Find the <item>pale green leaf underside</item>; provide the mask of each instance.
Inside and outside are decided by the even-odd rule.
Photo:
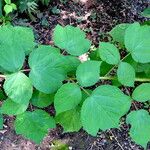
[[[29,102],[28,102],[25,104],[20,104],[16,103],[10,99],[7,99],[7,100],[3,102],[3,104],[1,108],[2,113],[4,114],[11,115],[17,115],[22,113],[25,112],[28,107]]]
[[[82,126],[82,124],[80,118],[80,109],[71,109],[73,110],[69,110],[65,112],[61,113],[57,116],[56,117],[55,119],[58,124],[59,122],[60,126],[61,124],[64,130],[64,132],[73,132],[77,131],[75,132],[79,131]]]
[[[101,62],[99,61],[87,61],[79,65],[76,71],[76,74],[77,80],[81,86],[86,87],[92,86],[93,85],[97,82],[99,81],[100,72],[100,68]]]
[[[15,123],[15,129],[17,134],[21,134],[26,138],[33,140],[35,143],[39,144],[47,133],[48,133],[48,129],[55,128],[55,123],[54,119],[50,116],[49,115],[49,114],[42,110],[36,110],[32,112],[26,112],[17,116]]]
[[[68,83],[63,85],[62,85],[60,89],[59,89],[55,95],[54,100],[54,104],[56,111],[56,113],[57,115],[68,110],[70,110],[76,107],[80,102],[82,98],[82,94],[80,88],[77,84],[73,83]]]
[[[129,86],[133,87],[134,86],[135,76],[135,71],[133,67],[129,64],[125,62],[121,62],[118,67],[117,72],[118,81],[123,85],[125,86]]]
[[[150,100],[150,83],[144,83],[142,84],[137,87],[136,88],[133,92],[132,94],[132,98],[137,101],[144,102]]]
[[[119,50],[112,44],[105,42],[100,42],[99,47],[99,54],[101,59],[109,64],[110,64],[114,65],[119,63],[120,61],[120,57]]]
[[[84,32],[77,27],[69,26],[69,25],[65,27],[63,27],[59,25],[57,25],[54,30],[53,38],[55,45],[62,49],[64,49],[70,54],[75,56],[79,56],[87,52],[89,49],[91,45],[91,43],[87,38],[86,40],[86,36]]]
[[[17,103],[23,104],[27,104],[32,96],[33,89],[32,84],[29,78],[24,74],[20,72],[16,73],[9,75],[6,76],[6,79],[4,83],[4,89],[9,98],[13,101]]]
[[[142,26],[141,27],[139,23],[135,23],[131,25],[127,28],[125,35],[125,45],[127,49],[131,54],[133,58],[136,62],[145,63],[146,63],[150,62],[150,37],[149,39],[150,31],[150,26],[146,25]]]
[[[109,85],[104,85],[100,86],[94,90],[91,96],[84,101],[81,111],[81,117],[83,128],[90,134],[94,136],[96,135],[99,130],[100,129],[104,131],[104,130],[112,128],[118,128],[119,126],[119,121],[121,117],[122,116],[127,113],[130,108],[131,104],[131,100],[130,97],[127,96],[122,93],[117,87]]]
[[[150,140],[150,116],[148,112],[144,110],[140,110],[136,111],[132,111],[127,117],[127,123],[131,124],[130,135],[134,141],[138,144],[142,145],[145,149],[147,145],[147,144]]]
[[[35,88],[42,92],[47,94],[52,93],[53,93],[62,85],[62,81],[64,80],[66,76],[66,72],[62,65],[63,59],[64,56],[63,56],[57,52],[59,51],[55,48],[50,46],[40,46],[30,54],[29,61],[29,65],[31,69],[29,76]]]

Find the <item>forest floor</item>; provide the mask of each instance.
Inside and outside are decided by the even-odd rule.
[[[37,21],[35,22],[28,20],[26,16],[19,16],[13,19],[13,23],[16,25],[20,25],[32,27],[34,31],[38,42],[49,45],[53,45],[52,36],[51,36],[54,28],[57,24],[78,26],[86,32],[88,37],[96,47],[97,45],[98,47],[99,41],[107,41],[107,36],[106,38],[105,33],[111,30],[116,24],[123,23],[129,23],[137,21],[142,22],[146,19],[140,16],[141,11],[149,5],[150,5],[150,0],[98,0],[98,2],[91,3],[89,2],[84,5],[70,1],[64,4],[57,1],[55,1],[47,8],[40,8],[41,10],[37,17]],[[76,150],[143,150],[142,148],[134,143],[128,135],[129,127],[125,122],[124,116],[121,121],[120,129],[114,129],[99,133],[97,137],[92,137],[82,130],[77,133],[64,133],[61,127],[59,126],[48,134],[40,145],[36,145],[32,142],[23,138],[22,136],[16,135],[13,126],[14,117],[5,116],[4,129],[0,131],[0,150],[67,150],[68,148],[58,148],[56,143],[63,143],[68,144],[69,149]],[[130,93],[130,89],[126,89],[122,89]],[[140,109],[140,104],[138,104]]]

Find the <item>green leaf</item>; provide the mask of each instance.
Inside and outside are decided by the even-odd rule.
[[[6,4],[11,4],[11,0],[4,0]]]
[[[36,92],[35,90],[31,99],[31,103],[35,106],[41,108],[47,107],[48,106],[52,104],[54,100],[54,94],[46,94],[36,90]]]
[[[48,129],[51,129],[56,127],[54,119],[50,116],[49,115],[49,114],[44,111],[40,110],[36,110],[32,112],[26,112],[17,116],[15,123],[15,129],[17,134],[22,134],[24,137],[34,141],[35,143],[39,144],[47,133],[48,133]]]
[[[58,49],[55,48],[50,46],[40,46],[30,54],[29,59],[29,65],[31,69],[29,76],[32,81],[32,82],[36,89],[37,89],[42,92],[47,94],[52,93],[53,93],[62,85],[62,81],[64,80],[66,76],[66,72],[64,68],[62,67],[63,57],[65,57],[58,53]]]
[[[137,87],[136,88],[133,92],[132,94],[132,98],[137,101],[142,102],[144,102],[150,100],[150,83],[144,83],[142,84]]]
[[[150,26],[145,25],[141,27],[139,23],[135,23],[131,25],[127,28],[125,35],[125,45],[127,49],[131,54],[133,58],[136,62],[145,63],[146,63],[150,62],[150,37],[149,39],[150,31]]]
[[[21,104],[16,103],[10,99],[7,99],[7,100],[3,102],[3,104],[1,108],[1,112],[4,114],[11,115],[17,115],[22,113],[25,112],[28,107],[29,102],[28,101],[25,105],[25,103]]]
[[[13,10],[17,10],[17,8],[16,4],[12,3],[10,4]]]
[[[6,79],[4,83],[4,89],[9,98],[13,101],[20,104],[27,104],[31,98],[32,96],[33,89],[32,84],[29,78],[24,74],[20,72],[16,73],[9,75],[6,76]]]
[[[66,56],[62,59],[64,59],[62,63],[62,67],[65,69],[68,74],[76,71],[77,68],[81,62],[80,61],[77,57],[71,56]]]
[[[149,7],[145,9],[141,14],[142,16],[150,18],[150,7]]]
[[[150,116],[148,112],[144,110],[140,110],[136,111],[132,111],[127,117],[127,123],[131,124],[130,135],[134,141],[138,144],[142,145],[145,149],[147,145],[147,144],[150,140]]]
[[[86,91],[87,92],[83,91],[82,92],[82,99],[80,103],[80,106],[82,106],[83,102],[91,95],[92,91],[93,90],[85,89]]]
[[[3,117],[0,113],[0,129],[3,129]]]
[[[3,26],[1,27],[0,28],[0,59],[0,67],[4,68],[7,71],[11,72],[15,72],[19,70],[23,65],[24,60],[25,58],[25,54],[22,48],[22,44],[26,43],[20,43],[20,41],[17,37],[16,39],[16,34],[13,29],[13,27],[7,26]],[[21,39],[20,36],[19,38]]]
[[[0,101],[4,100],[5,98],[6,100],[6,97],[3,91],[3,90],[0,89]]]
[[[3,68],[0,66],[0,72],[4,74],[7,74],[7,71]]]
[[[74,108],[80,103],[82,96],[82,94],[80,89],[78,85],[74,83],[68,83],[63,85],[62,85],[60,89],[59,89],[55,95],[54,100],[54,104],[56,111],[57,115],[61,113]]]
[[[91,96],[84,101],[81,111],[81,117],[83,128],[90,134],[94,136],[96,135],[99,130],[100,129],[104,131],[104,130],[112,128],[118,128],[120,118],[127,113],[130,108],[131,104],[131,98],[123,94],[121,90],[118,88],[114,86],[108,85],[103,85],[101,86],[100,86],[94,90]]]
[[[79,29],[81,28],[70,26],[69,25],[65,27],[63,27],[59,25],[57,25],[54,30],[53,38],[55,45],[62,49],[64,49],[70,54],[75,56],[79,56],[85,53],[90,49],[91,43],[87,38],[86,40],[86,36],[84,32]]]
[[[13,11],[13,7],[11,5],[7,4],[4,6],[4,10],[6,14],[6,15],[12,12]]]
[[[112,37],[114,41],[118,42],[122,45],[124,45],[124,41],[125,33],[126,29],[128,28],[130,24],[126,23],[121,23],[123,24],[120,24],[114,27],[109,33]]]
[[[113,86],[119,87],[123,85],[119,82],[117,77],[113,77],[115,78],[111,81]]]
[[[84,87],[88,87],[93,85],[97,82],[99,81],[100,69],[101,62],[99,61],[87,61],[79,65],[76,71],[76,73],[77,79],[80,85]]]
[[[123,61],[124,62],[126,62],[132,66],[135,70],[135,72],[138,64],[138,63],[134,61],[131,55],[129,55],[125,57]]]
[[[16,37],[19,41],[21,44],[22,48],[26,54],[28,54],[34,49],[35,45],[34,38],[34,34],[32,29],[27,27],[15,26],[14,28],[14,32],[15,32],[17,37]]]
[[[48,4],[52,1],[50,0],[40,0],[44,6],[45,5],[48,6]]]
[[[150,69],[150,63],[146,63],[144,64],[138,63],[136,66],[136,72],[143,72],[148,73]]]
[[[101,60],[101,58],[99,56],[99,49],[97,47],[97,49],[92,51],[89,55],[90,60],[102,61]]]
[[[121,62],[118,67],[117,73],[118,81],[125,86],[129,86],[133,87],[134,86],[135,76],[135,71],[133,67],[129,64],[125,62]]]
[[[114,65],[119,63],[120,61],[120,55],[118,49],[112,44],[105,42],[100,42],[99,49],[99,54],[102,60],[108,63],[109,64],[110,64]]]
[[[105,76],[114,66],[107,63],[103,61],[102,62],[100,68],[100,74],[101,76]]]
[[[64,132],[72,132],[79,131],[81,129],[82,125],[80,118],[80,109],[71,109],[73,110],[69,110],[59,114],[60,115],[57,115],[55,119],[57,123],[58,123],[64,128]]]

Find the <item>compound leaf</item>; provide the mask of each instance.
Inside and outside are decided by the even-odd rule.
[[[144,83],[142,84],[137,87],[136,88],[133,92],[132,94],[132,98],[137,101],[142,102],[144,102],[150,100],[150,83]]]
[[[26,138],[33,140],[35,143],[39,144],[47,133],[48,133],[48,129],[51,129],[56,127],[54,119],[50,116],[49,115],[49,114],[42,110],[36,110],[32,112],[26,112],[17,116],[15,123],[15,129],[17,134],[21,134]]]
[[[82,126],[82,124],[80,118],[80,109],[76,108],[76,109],[69,110],[59,114],[55,119],[57,123],[59,123],[64,128],[64,132],[72,132],[79,131]]]
[[[84,101],[81,111],[81,117],[83,128],[90,134],[94,136],[96,135],[99,130],[100,129],[104,131],[104,130],[112,128],[117,128],[119,125],[119,121],[121,117],[122,116],[127,113],[130,108],[131,104],[131,98],[123,94],[121,90],[118,88],[114,86],[108,85],[104,85],[100,86],[94,90],[91,96]]]
[[[131,25],[127,28],[125,35],[125,45],[127,49],[131,54],[133,58],[136,62],[145,63],[146,63],[150,62],[150,37],[149,39],[150,31],[150,26],[146,25],[142,26],[141,27],[139,23],[135,23]]]
[[[3,102],[3,104],[1,108],[1,112],[4,114],[11,115],[17,115],[22,113],[25,112],[28,107],[29,102],[28,101],[25,105],[24,103],[22,104],[15,103],[15,102],[8,98],[7,100]]]
[[[79,86],[74,83],[69,83],[62,85],[60,89],[59,89],[55,95],[54,100],[54,104],[56,111],[57,115],[68,110],[75,108],[80,102],[82,98],[82,94]]]
[[[100,68],[101,62],[99,61],[87,61],[79,65],[76,71],[76,73],[77,79],[80,85],[84,87],[88,87],[93,85],[97,82],[98,82],[100,74]]]
[[[87,38],[86,40],[86,36],[84,32],[79,29],[81,28],[70,26],[69,25],[65,27],[63,27],[59,25],[57,25],[54,30],[53,40],[54,40],[55,45],[62,49],[64,49],[70,54],[75,56],[79,56],[87,52],[89,49],[91,45],[91,43]]]
[[[119,63],[120,61],[120,55],[118,49],[112,44],[105,42],[100,42],[99,49],[99,54],[102,60],[108,63],[109,64],[110,64],[114,65]]]
[[[129,86],[133,87],[134,86],[135,76],[135,71],[133,67],[129,64],[125,62],[121,62],[118,67],[117,73],[118,81],[125,86]]]
[[[27,104],[32,96],[33,89],[32,84],[29,78],[24,74],[20,72],[16,73],[9,75],[6,76],[6,79],[4,83],[4,88],[5,92],[11,100],[17,103],[23,104]]]
[[[31,99],[31,103],[35,106],[41,108],[47,107],[48,106],[52,104],[54,100],[54,94],[46,94],[36,90],[36,91],[33,92],[33,95]]]
[[[144,110],[139,110],[137,111],[132,111],[129,115],[128,113],[127,119],[127,123],[131,124],[130,135],[134,141],[138,144],[142,145],[145,149],[149,140],[150,142],[150,116],[148,112]]]
[[[64,68],[62,67],[63,57],[65,57],[58,53],[58,49],[55,48],[50,46],[40,46],[30,54],[29,59],[29,65],[31,69],[29,76],[35,88],[42,92],[47,94],[52,93],[53,93],[62,85],[62,81],[64,80],[66,76],[66,72]]]

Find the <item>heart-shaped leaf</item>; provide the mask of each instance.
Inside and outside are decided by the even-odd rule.
[[[74,83],[68,83],[63,85],[62,85],[60,89],[59,89],[55,95],[54,100],[54,105],[56,110],[57,116],[60,112],[61,113],[74,108],[80,103],[82,96],[82,94],[79,86]]]
[[[63,27],[59,25],[57,25],[54,30],[53,40],[54,40],[55,45],[62,49],[64,49],[70,54],[75,56],[79,56],[85,53],[90,49],[91,43],[87,38],[86,40],[86,36],[84,32],[77,27],[69,26],[69,25],[65,27]]]
[[[84,101],[81,111],[81,117],[83,128],[90,134],[94,136],[96,135],[99,130],[100,129],[104,131],[104,130],[112,128],[118,128],[119,126],[119,121],[121,117],[122,116],[127,113],[130,108],[131,104],[131,98],[123,94],[117,87],[109,85],[104,85],[100,86],[94,90],[91,96]]]

